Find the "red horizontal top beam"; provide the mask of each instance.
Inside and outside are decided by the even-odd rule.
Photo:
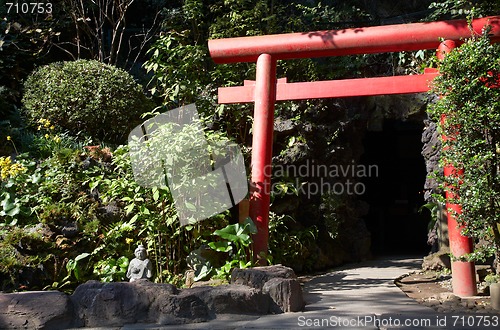
[[[276,97],[276,101],[312,99],[323,98],[336,98],[356,96],[370,96],[394,94],[404,94],[426,92],[429,90],[431,81],[439,74],[436,69],[428,69],[424,74],[416,75],[350,79],[308,82],[287,83],[285,78],[277,80]],[[255,83],[251,81],[245,81],[245,86],[227,87],[219,88],[218,93],[219,104],[243,103],[255,102]]]
[[[379,26],[338,30],[269,35],[210,40],[208,44],[211,57],[217,63],[255,62],[260,54],[266,53],[272,55],[276,59],[286,59],[337,56],[372,53],[407,51],[426,49],[436,49],[443,38],[457,41],[471,36],[471,31],[466,20],[451,20],[434,22]],[[472,29],[475,33],[480,34],[484,26],[489,24],[492,28],[491,34],[494,42],[500,42],[500,15],[472,20]]]

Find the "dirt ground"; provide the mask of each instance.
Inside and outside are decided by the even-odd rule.
[[[400,278],[395,281],[396,285],[409,297],[416,300],[422,300],[441,293],[449,292],[448,288],[444,285],[444,281],[448,278],[438,274],[434,272],[417,272],[408,274]]]
[[[424,272],[414,272],[401,277],[395,281],[395,284],[409,297],[424,305],[431,307],[440,312],[488,313],[500,314],[500,310],[493,310],[490,304],[490,299],[488,289],[481,285],[479,287],[477,296],[465,298],[461,298],[453,295],[451,285],[451,276],[431,271]]]

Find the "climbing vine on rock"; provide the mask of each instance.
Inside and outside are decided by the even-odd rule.
[[[463,234],[478,240],[485,240],[484,248],[467,257],[473,260],[495,255],[497,272],[500,264],[500,208],[500,44],[492,45],[488,36],[489,29],[485,28],[482,35],[474,35],[458,48],[446,56],[440,67],[441,76],[435,80],[434,92],[444,96],[429,108],[436,121],[443,117],[447,120],[441,121],[440,128],[444,136],[455,136],[443,141],[442,163],[452,165],[457,169],[463,169],[463,175],[445,178],[441,186],[445,189],[452,189],[459,194],[456,201],[462,205],[462,214],[458,215],[458,221],[465,226]]]

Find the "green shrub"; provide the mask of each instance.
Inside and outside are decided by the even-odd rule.
[[[53,124],[69,131],[75,135],[90,136],[100,141],[119,143],[124,141],[131,129],[140,123],[140,114],[151,110],[152,104],[145,96],[140,85],[135,82],[131,75],[121,69],[95,61],[83,60],[68,62],[57,62],[41,67],[33,72],[25,82],[25,90],[23,101],[27,116],[33,125],[37,125],[40,119],[47,119]]]

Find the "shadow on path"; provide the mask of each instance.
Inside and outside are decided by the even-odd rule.
[[[367,313],[397,312],[401,304],[407,305],[412,303],[421,306],[411,300],[394,284],[394,280],[403,274],[420,269],[421,258],[393,257],[345,265],[329,272],[315,277],[305,283],[304,290],[306,305],[305,312],[310,311],[328,310],[340,312],[349,315]]]

